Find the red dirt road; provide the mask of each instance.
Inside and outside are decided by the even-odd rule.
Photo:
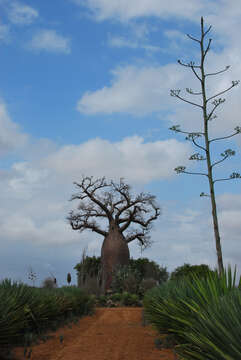
[[[142,327],[141,320],[142,308],[130,308],[124,307],[122,308],[97,308],[94,315],[81,318],[78,324],[73,324],[71,329],[67,327],[62,328],[53,333],[51,333],[54,337],[46,342],[32,347],[32,360],[161,360],[175,360],[175,356],[171,349],[160,350],[155,347],[154,341],[158,334],[149,326]],[[15,348],[14,353],[16,360],[24,360],[23,352],[23,348]],[[62,344],[60,341],[61,334],[64,338]]]

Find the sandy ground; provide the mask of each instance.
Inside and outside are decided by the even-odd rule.
[[[94,315],[81,318],[78,324],[73,324],[71,329],[67,326],[59,329],[54,333],[50,333],[53,337],[47,341],[32,347],[31,359],[34,360],[161,360],[175,360],[176,358],[171,349],[160,350],[155,347],[154,341],[159,335],[149,326],[142,326],[141,316],[142,312],[142,308],[130,308],[125,307],[121,308],[97,308]],[[17,348],[13,352],[16,360],[25,360],[23,353],[23,348]]]

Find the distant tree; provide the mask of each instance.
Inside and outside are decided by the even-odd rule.
[[[204,264],[198,265],[191,265],[187,263],[186,263],[183,265],[178,267],[171,273],[170,280],[180,279],[184,277],[188,277],[192,275],[193,274],[197,275],[199,277],[205,277],[211,270],[208,265]]]
[[[57,283],[56,278],[50,277],[48,277],[44,279],[42,283],[42,287],[48,289],[52,289],[57,287]]]
[[[130,186],[124,183],[122,178],[119,183],[114,183],[113,181],[107,182],[105,177],[95,179],[83,176],[80,183],[74,183],[79,192],[72,196],[71,200],[79,200],[78,211],[71,211],[67,218],[73,230],[78,230],[81,232],[85,230],[91,230],[103,236],[104,238],[101,251],[102,275],[102,290],[105,291],[110,288],[114,268],[119,265],[127,265],[130,258],[128,244],[136,239],[141,246],[144,249],[151,244],[149,233],[151,228],[151,223],[159,217],[161,211],[155,202],[155,196],[149,194],[141,193],[133,196],[130,192]],[[101,222],[97,224],[96,219],[101,220]]]
[[[71,275],[69,272],[67,275],[67,283],[70,284],[71,282]]]
[[[211,25],[205,31],[203,18],[201,18],[201,34],[200,38],[196,38],[190,35],[186,35],[200,46],[200,63],[196,64],[192,61],[185,63],[178,59],[179,64],[191,70],[194,75],[200,84],[200,88],[196,91],[186,87],[186,92],[190,95],[200,99],[200,101],[194,101],[181,95],[181,90],[171,90],[171,95],[187,103],[200,109],[202,114],[202,130],[198,132],[185,131],[181,130],[179,125],[172,126],[170,129],[178,133],[182,133],[186,135],[186,140],[191,141],[194,146],[198,148],[198,152],[190,156],[189,160],[193,160],[206,163],[206,170],[197,172],[187,171],[185,166],[179,166],[174,170],[178,173],[205,176],[208,180],[210,193],[208,194],[201,192],[200,196],[206,196],[210,197],[212,209],[213,224],[215,239],[219,274],[223,273],[223,261],[221,244],[214,186],[216,182],[241,178],[240,173],[234,172],[228,177],[220,178],[215,178],[213,173],[214,167],[231,157],[235,155],[235,151],[228,149],[222,152],[219,159],[213,159],[212,152],[212,144],[217,141],[225,140],[241,133],[241,126],[234,127],[234,132],[229,135],[221,137],[211,138],[209,132],[209,123],[217,117],[216,110],[224,103],[225,99],[221,97],[222,95],[238,85],[239,81],[232,81],[229,87],[220,91],[215,94],[208,94],[207,79],[220,74],[228,70],[230,66],[226,66],[224,69],[213,72],[206,71],[205,63],[207,55],[210,49],[212,39],[206,40],[207,35],[211,29]]]
[[[91,279],[96,279],[97,282],[100,283],[101,265],[101,259],[102,258],[93,256],[91,257],[86,255],[86,250],[84,250],[82,254],[81,261],[73,268],[77,270],[78,287],[83,287],[88,280]]]
[[[132,268],[140,273],[141,279],[153,279],[157,281],[160,284],[166,281],[167,281],[169,275],[166,267],[162,267],[157,263],[154,261],[152,261],[147,258],[139,258],[137,259],[130,259],[130,264],[131,268]]]

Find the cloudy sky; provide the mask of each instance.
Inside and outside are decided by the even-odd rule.
[[[91,232],[78,233],[72,230],[66,220],[69,211],[79,204],[69,201],[74,189],[73,182],[80,180],[82,175],[98,177],[105,176],[116,181],[122,176],[135,192],[149,192],[156,196],[162,212],[151,233],[154,244],[142,253],[135,242],[129,247],[134,258],[144,256],[156,261],[170,271],[186,262],[193,264],[207,263],[213,268],[217,265],[209,197],[199,197],[201,192],[209,192],[206,178],[200,176],[178,175],[173,171],[176,166],[183,165],[194,171],[201,168],[187,158],[196,151],[184,137],[169,130],[172,125],[180,124],[185,131],[201,131],[201,114],[199,110],[170,96],[170,89],[199,89],[199,84],[188,69],[177,64],[177,59],[199,61],[199,45],[186,37],[187,33],[197,37],[200,33],[200,17],[204,16],[205,24],[213,26],[210,35],[213,40],[207,63],[208,72],[223,70],[227,64],[231,66],[229,71],[211,78],[206,87],[211,96],[230,86],[232,80],[241,79],[241,48],[240,44],[241,20],[241,0],[187,0],[179,1],[143,0],[54,0],[48,1],[34,0],[0,0],[0,49],[1,53],[0,82],[0,235],[1,246],[0,277],[28,282],[28,273],[31,266],[37,277],[36,284],[40,285],[44,278],[53,273],[60,285],[65,284],[68,271],[76,283],[74,266],[80,261],[83,248],[90,255],[99,256],[103,238]],[[216,189],[224,262],[241,268],[241,201],[240,180],[217,182]],[[225,136],[233,132],[234,127],[240,124],[240,85],[226,94],[226,101],[217,113],[218,117],[211,124],[211,136]],[[232,172],[241,170],[240,135],[228,141],[215,143],[212,149],[213,159],[217,161],[224,150],[230,148],[236,150],[236,156],[217,167],[216,177],[229,176]]]

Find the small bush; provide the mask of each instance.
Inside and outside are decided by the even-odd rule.
[[[115,294],[111,295],[111,300],[115,302],[117,302],[121,301],[121,299],[122,295],[119,293],[113,293]]]
[[[135,294],[131,294],[127,292],[123,292],[121,297],[121,301],[122,305],[127,306],[140,306],[140,304],[139,297]]]
[[[187,263],[185,263],[185,264],[176,268],[171,274],[170,280],[180,279],[181,278],[186,277],[184,278],[192,276],[194,274],[198,276],[199,277],[205,277],[212,271],[209,267],[209,266],[205,264],[197,265],[191,265]]]
[[[47,279],[46,277],[42,283],[42,288],[49,289],[53,289],[57,287],[57,285],[54,278],[50,277],[47,277]]]
[[[107,297],[104,295],[100,295],[98,299],[98,302],[100,306],[106,306],[108,298],[107,300]]]

